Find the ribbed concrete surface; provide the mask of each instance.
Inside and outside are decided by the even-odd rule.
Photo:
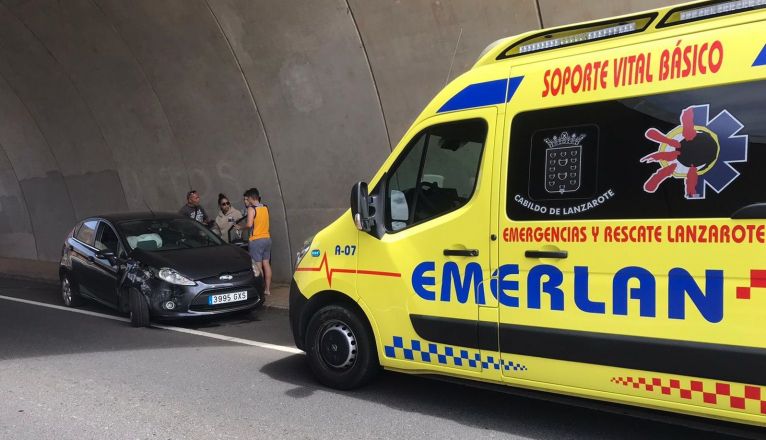
[[[297,0],[0,0],[0,257],[57,260],[63,236],[78,218],[107,211],[142,210],[178,210],[188,188],[200,190],[205,207],[214,214],[217,193],[225,192],[238,204],[245,187],[258,186],[271,208],[275,280],[288,280],[292,255],[303,239],[345,210],[352,182],[370,177],[425,104],[449,80],[468,69],[485,45],[498,38],[547,26],[646,9],[666,3],[661,1],[551,0]]]

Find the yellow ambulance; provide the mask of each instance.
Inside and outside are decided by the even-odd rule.
[[[323,384],[345,390],[363,385],[381,368],[402,372],[435,374],[766,426],[766,0],[698,2],[590,23],[537,31],[497,41],[485,50],[473,68],[444,88],[424,110],[368,185],[360,181],[352,188],[351,209],[306,242],[298,255],[290,296],[290,320],[297,346],[305,351],[312,370]]]

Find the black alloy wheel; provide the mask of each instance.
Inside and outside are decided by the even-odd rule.
[[[374,378],[380,368],[374,339],[369,324],[355,311],[343,305],[328,305],[318,311],[311,319],[307,328],[306,345],[309,365],[313,373],[322,384],[333,388],[345,390],[357,388],[364,385]]]
[[[61,278],[61,290],[62,298],[63,302],[66,307],[78,307],[82,302],[81,298],[77,292],[77,288],[72,282],[68,273],[64,273]]]

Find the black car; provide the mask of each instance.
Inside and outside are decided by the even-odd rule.
[[[132,213],[91,217],[77,224],[67,237],[62,252],[60,267],[61,290],[64,304],[71,307],[78,306],[82,298],[88,298],[130,315],[132,326],[147,326],[152,318],[164,319],[211,315],[255,309],[263,303],[264,284],[262,277],[254,275],[249,255],[239,247],[227,244],[200,223],[177,214],[143,213]]]

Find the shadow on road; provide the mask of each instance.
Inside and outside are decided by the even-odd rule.
[[[591,439],[595,438],[616,439],[717,439],[735,437],[673,424],[647,420],[622,414],[601,411],[526,397],[519,396],[411,375],[384,371],[369,385],[361,389],[348,392],[333,390],[322,386],[315,381],[303,355],[294,355],[266,365],[260,371],[272,378],[296,386],[285,394],[296,399],[308,397],[317,391],[328,392],[384,405],[396,410],[412,412],[453,421],[467,426],[536,439]],[[721,429],[737,429],[748,438],[764,438],[764,431],[721,423]],[[687,419],[696,421],[700,419],[680,416],[678,420]],[[626,407],[614,405],[616,411]]]
[[[287,310],[263,307],[251,312],[237,312],[225,315],[171,320],[153,321],[155,323],[209,332],[232,337],[251,339],[274,344],[292,346],[293,341],[288,322]],[[58,306],[63,306],[59,288],[56,284],[0,277],[0,295],[8,296]],[[117,317],[128,318],[113,309],[85,298],[83,304],[76,309],[89,311]],[[2,320],[5,314],[0,307],[0,331],[4,326]],[[34,315],[30,314],[27,324],[38,321]],[[115,322],[114,325],[123,327],[129,325]]]
[[[260,372],[291,387],[284,395],[293,399],[304,399],[319,391],[384,405],[393,409],[456,422],[466,426],[532,438],[672,439],[692,438],[697,439],[731,438],[719,433],[731,429],[729,424],[722,424],[713,432],[687,427],[685,421],[700,421],[696,418],[677,416],[681,423],[649,421],[619,413],[636,412],[623,406],[613,404],[611,412],[597,411],[592,409],[476,388],[403,374],[384,372],[369,386],[352,392],[335,391],[318,385],[309,370],[304,355],[293,355],[265,365]],[[187,335],[156,329],[133,329],[125,322],[111,322],[108,326],[103,319],[80,316],[73,320],[73,314],[4,300],[0,305],[0,360],[86,353],[133,350],[234,345],[224,341],[202,338],[190,339]],[[217,320],[204,319],[187,322],[184,327],[213,331],[219,327],[233,332],[252,331],[256,323],[264,333],[280,333],[280,338],[289,333],[267,331],[266,325],[286,325],[286,316],[259,312],[250,316],[237,315]],[[0,279],[0,288],[27,299],[59,304],[58,290],[54,287]],[[746,427],[735,427],[747,438],[765,439],[764,431]],[[90,302],[85,309],[113,315],[114,311]]]
[[[234,345],[228,342],[205,338],[190,338],[184,334],[153,328],[132,328],[128,322],[120,321],[108,321],[103,318],[79,315],[52,309],[3,300],[0,304],[0,361],[26,358],[89,353],[171,348],[192,346],[196,347]],[[115,315],[110,309],[91,303],[82,308],[106,314]]]
[[[194,346],[198,347],[240,345],[234,342],[195,337],[191,340],[188,335],[157,328],[133,328],[128,321],[108,321],[100,317],[85,316],[8,301],[0,301],[0,361],[25,358],[116,351],[159,349]],[[292,336],[286,329],[286,318],[280,320],[278,316],[265,316],[258,312],[250,314],[237,314],[216,318],[201,318],[184,321],[164,321],[156,323],[208,332],[224,336],[256,339],[261,342],[292,346]],[[113,310],[93,302],[87,302],[80,309],[117,317],[126,318]]]

